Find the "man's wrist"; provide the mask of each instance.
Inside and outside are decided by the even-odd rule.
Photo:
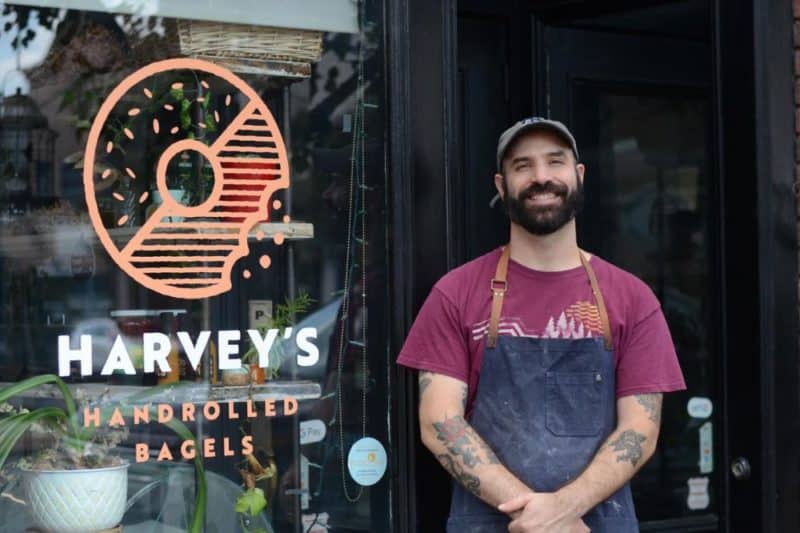
[[[562,506],[562,510],[567,516],[578,519],[583,517],[589,510],[582,493],[576,482],[574,482],[556,491],[555,494]]]

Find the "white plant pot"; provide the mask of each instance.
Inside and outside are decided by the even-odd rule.
[[[113,528],[120,523],[124,513],[127,499],[127,478],[129,463],[117,466],[104,468],[77,470],[56,470],[50,471],[24,470],[24,483],[32,515],[37,526],[45,531],[63,533],[87,533]]]

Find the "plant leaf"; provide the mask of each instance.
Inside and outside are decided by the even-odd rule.
[[[0,403],[4,402],[13,397],[25,391],[39,387],[45,384],[52,383],[56,385],[59,389],[65,402],[66,414],[70,423],[70,428],[73,436],[77,436],[79,433],[77,422],[75,402],[71,393],[65,383],[57,376],[53,374],[46,374],[39,376],[35,376],[0,389]]]
[[[237,499],[235,508],[236,512],[244,513],[252,517],[254,517],[261,513],[266,508],[267,502],[263,490],[259,488],[252,488],[242,493]]]
[[[13,449],[17,442],[24,434],[30,426],[40,420],[66,420],[67,418],[65,411],[56,407],[42,407],[30,412],[18,414],[3,420],[3,428],[0,434],[0,470],[3,467],[8,456]]]
[[[205,120],[206,127],[207,131],[211,133],[215,132],[217,128],[216,123],[212,115],[206,115]]]
[[[170,95],[172,95],[175,99],[176,100],[181,100],[184,98],[184,94],[182,89],[178,88],[172,88],[170,91]]]
[[[182,109],[179,114],[180,125],[182,129],[186,129],[190,127],[191,123],[191,118],[188,109]]]

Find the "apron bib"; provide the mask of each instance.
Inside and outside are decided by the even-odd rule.
[[[498,264],[496,277],[491,282],[493,294],[492,316],[470,423],[497,455],[501,463],[535,491],[554,492],[580,475],[616,426],[615,369],[607,312],[592,268],[581,253],[581,260],[589,278],[603,325],[604,338],[554,339],[498,336],[497,331],[506,285],[507,266],[510,253],[507,245]],[[455,482],[447,527],[448,533],[506,533],[510,520],[508,516],[489,506]],[[587,513],[583,519],[593,533],[639,533],[629,484],[625,484],[619,491]]]

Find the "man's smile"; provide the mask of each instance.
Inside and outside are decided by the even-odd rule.
[[[526,196],[526,200],[536,205],[547,205],[554,204],[562,200],[562,195],[551,192],[538,192]]]

